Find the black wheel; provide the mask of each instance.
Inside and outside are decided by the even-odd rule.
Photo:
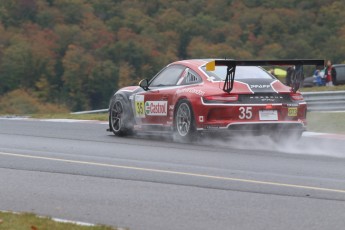
[[[109,116],[109,122],[110,128],[113,132],[114,134],[118,136],[122,136],[131,135],[133,132],[133,123],[130,114],[130,110],[129,106],[121,96],[116,96],[112,102],[110,107]]]
[[[179,101],[176,107],[174,119],[174,136],[177,141],[192,141],[195,139],[196,135],[195,123],[193,111],[190,104],[188,100],[182,99],[184,100]]]

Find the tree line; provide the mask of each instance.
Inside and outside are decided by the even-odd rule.
[[[345,62],[345,6],[342,1],[330,0],[191,0],[153,0],[147,1],[129,0],[0,0],[0,97],[17,89],[24,89],[34,93],[41,101],[65,105],[72,110],[79,110],[107,108],[109,98],[116,89],[127,85],[136,84],[139,79],[150,78],[165,65],[178,59],[215,57],[240,59],[287,58],[313,58],[330,59],[335,63]]]

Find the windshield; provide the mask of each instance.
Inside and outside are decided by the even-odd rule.
[[[274,79],[274,77],[270,75],[270,74],[260,67],[254,66],[236,66],[235,77],[235,79],[257,78],[260,79]],[[202,68],[205,73],[213,80],[217,81],[221,80],[225,80],[226,76],[227,67],[225,66],[216,66],[215,70],[213,71],[206,71],[206,67],[204,65]]]

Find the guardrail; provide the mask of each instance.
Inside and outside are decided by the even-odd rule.
[[[90,114],[103,113],[107,113],[108,111],[108,109],[98,109],[100,110],[95,110],[87,111],[73,112],[69,114]]]
[[[304,98],[307,103],[308,111],[345,111],[345,91],[327,91],[323,92],[303,92],[302,94]]]
[[[308,111],[345,111],[345,91],[325,91],[323,92],[303,92],[302,94],[304,98],[307,103],[308,109]],[[100,109],[98,110],[85,111],[75,112],[70,113],[72,114],[88,114],[103,113],[107,113],[109,109]]]

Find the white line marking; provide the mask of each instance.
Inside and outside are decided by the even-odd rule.
[[[51,218],[50,219],[56,222],[65,223],[69,223],[81,226],[88,226],[93,227],[91,226],[96,226],[95,224],[83,222],[77,221],[68,220],[59,218],[53,218],[55,217]],[[24,214],[20,212],[16,212],[5,210],[0,210],[0,212],[13,214],[18,215]],[[36,214],[36,217],[45,219],[49,219],[49,217],[43,216],[37,216]]]
[[[234,181],[246,183],[256,184],[269,185],[281,187],[286,187],[303,189],[332,192],[339,193],[345,193],[345,190],[337,189],[324,188],[320,187],[309,186],[290,184],[274,182],[254,180],[237,178],[226,177],[220,176],[215,176],[204,174],[191,173],[167,170],[163,170],[147,168],[136,167],[130,166],[101,163],[83,161],[71,160],[56,158],[45,157],[30,155],[17,154],[11,153],[0,152],[0,155],[27,158],[36,159],[54,161],[70,163],[89,165],[114,168],[142,171],[160,173],[178,175],[189,176],[203,178],[213,179],[217,180]]]
[[[68,223],[77,225],[82,226],[91,226],[89,227],[97,226],[95,224],[83,222],[77,221],[73,221],[64,219],[56,218],[51,218],[53,221],[61,223]],[[41,217],[44,218],[48,218],[46,217]]]

